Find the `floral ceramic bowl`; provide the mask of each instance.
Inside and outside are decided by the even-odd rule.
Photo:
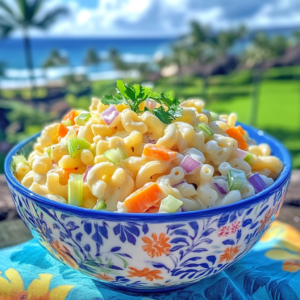
[[[10,166],[13,155],[22,152],[31,151],[35,136],[17,145],[6,158],[5,167],[6,176],[10,191],[18,211],[25,224],[41,245],[54,257],[61,262],[81,272],[113,287],[127,290],[143,292],[169,290],[182,288],[221,271],[232,265],[248,252],[259,239],[278,213],[283,202],[291,172],[291,164],[290,157],[286,149],[276,140],[264,133],[248,126],[243,125],[252,137],[260,143],[265,142],[269,144],[273,154],[280,158],[284,162],[285,166],[281,174],[272,186],[260,193],[252,197],[227,206],[183,213],[165,214],[129,214],[89,210],[55,202],[33,193],[21,185],[13,176]]]

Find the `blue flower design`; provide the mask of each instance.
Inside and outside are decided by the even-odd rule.
[[[142,226],[139,224],[137,224],[132,222],[128,222],[127,225],[123,225],[119,223],[119,224],[114,227],[113,230],[115,235],[119,235],[119,237],[123,244],[126,240],[130,243],[134,245],[136,244],[136,238],[134,237],[139,237],[140,233],[138,226]],[[143,229],[144,233],[145,231],[147,232],[144,227],[143,225]]]
[[[42,236],[44,240],[50,242],[48,243],[52,243],[54,241],[52,236],[52,232],[51,228],[47,227],[47,223],[44,221],[43,217],[43,213],[41,213],[41,218],[35,218],[35,221],[36,227]]]

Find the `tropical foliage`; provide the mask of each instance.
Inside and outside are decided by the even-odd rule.
[[[51,10],[42,12],[47,1],[43,0],[29,1],[31,0],[16,0],[10,1],[0,0],[0,35],[7,36],[16,30],[21,29],[23,36],[26,61],[32,86],[33,87],[35,86],[34,79],[32,53],[31,44],[29,36],[29,30],[33,28],[41,30],[46,30],[60,17],[68,12],[65,7],[57,7]]]
[[[100,57],[99,53],[102,49],[89,48],[82,59],[86,69],[99,72],[109,64],[124,77],[134,74],[139,74],[138,78],[125,80],[129,83],[148,83],[158,91],[174,90],[174,95],[180,99],[202,96],[208,104],[208,108],[219,113],[237,112],[240,121],[254,125],[268,131],[285,142],[293,155],[294,167],[300,167],[300,143],[299,139],[300,129],[299,81],[300,69],[296,66],[278,68],[274,62],[279,61],[286,51],[300,43],[300,33],[296,30],[291,40],[281,36],[271,37],[262,33],[252,34],[242,26],[225,30],[216,31],[193,20],[190,25],[190,31],[171,44],[169,53],[156,55],[153,61],[131,62],[125,61],[121,53],[116,49],[111,49],[106,57]],[[92,96],[97,96],[114,93],[114,80],[91,80],[86,74],[80,73],[72,64],[69,53],[64,53],[59,49],[53,49],[42,65],[46,82],[45,87],[35,88],[34,99],[30,88],[15,90],[1,88],[0,94],[5,100],[0,103],[1,124],[0,140],[10,143],[0,149],[7,149],[14,143],[41,129],[44,122],[51,121],[65,113],[70,107],[87,109]],[[61,16],[67,13],[64,7],[46,10],[45,0],[15,0],[11,2],[0,0],[0,34],[7,36],[18,28],[23,32],[27,66],[34,86],[32,58],[29,34],[31,28],[46,29]],[[65,76],[59,81],[50,76],[53,69],[64,67]],[[236,52],[236,46],[242,41],[249,41],[243,52]],[[8,66],[0,63],[0,80],[5,79],[5,70]],[[7,150],[1,151],[0,161],[4,159]],[[26,112],[19,120],[20,108]],[[285,106],[281,105],[284,96]]]

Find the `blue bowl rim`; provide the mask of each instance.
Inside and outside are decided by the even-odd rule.
[[[9,152],[5,160],[4,169],[7,181],[21,194],[45,206],[67,212],[71,214],[95,219],[99,219],[125,221],[143,221],[160,223],[205,218],[248,207],[261,201],[267,198],[273,194],[275,190],[280,189],[286,182],[289,178],[291,173],[291,158],[289,153],[285,147],[275,138],[265,133],[262,134],[271,140],[277,146],[283,157],[284,168],[274,184],[262,192],[257,194],[256,195],[225,206],[204,209],[197,211],[192,211],[181,213],[165,214],[151,213],[147,214],[141,213],[120,213],[104,211],[97,211],[74,206],[67,204],[59,203],[34,193],[19,183],[12,173],[10,168],[10,164],[13,155],[14,155],[29,142],[37,138],[41,134],[38,133],[18,144]],[[258,132],[259,130],[248,125],[240,123],[247,131],[247,128]]]

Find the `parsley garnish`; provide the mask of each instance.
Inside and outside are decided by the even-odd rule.
[[[165,93],[161,93],[153,92],[151,88],[144,87],[138,84],[136,85],[130,85],[125,83],[121,80],[118,80],[116,84],[118,92],[116,95],[105,95],[101,100],[102,104],[108,105],[112,104],[117,105],[123,103],[127,104],[133,112],[139,113],[142,112],[139,108],[140,104],[148,99],[152,99],[162,106],[152,109],[145,108],[145,111],[150,111],[164,123],[169,124],[177,118],[182,116],[182,109],[179,105],[179,100],[174,97],[171,91]]]

